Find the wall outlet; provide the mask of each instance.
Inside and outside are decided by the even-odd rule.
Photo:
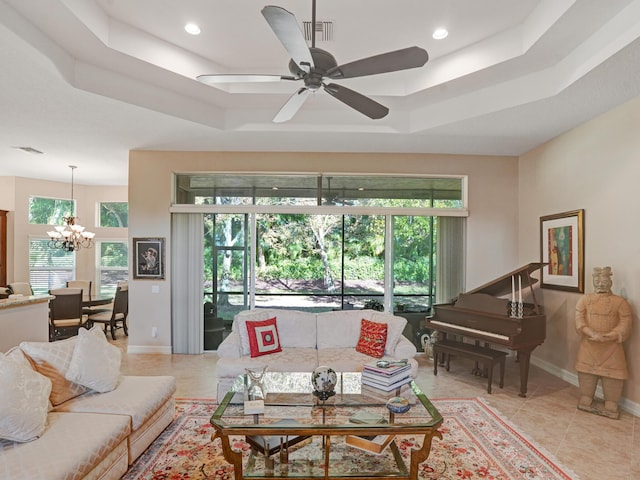
[[[157,336],[157,327],[153,326],[155,327],[152,327],[151,333],[152,337],[156,338]]]

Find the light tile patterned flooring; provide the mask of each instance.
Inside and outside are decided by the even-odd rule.
[[[492,394],[486,392],[487,379],[470,374],[473,363],[465,359],[452,359],[450,372],[439,367],[437,376],[433,376],[433,364],[426,354],[418,354],[420,369],[418,382],[430,398],[460,398],[481,397],[530,439],[583,480],[634,480],[640,478],[640,438],[636,438],[635,426],[639,426],[637,418],[624,411],[618,421],[576,410],[578,388],[534,366],[530,370],[527,398],[518,397],[519,385],[518,367],[512,355],[508,357],[504,388],[500,389],[495,378]],[[176,397],[215,398],[217,353],[196,355],[128,354],[124,353],[122,370],[125,375],[174,375],[177,380]],[[126,352],[126,340],[118,330],[118,338],[115,343]],[[499,375],[497,366],[494,375]]]

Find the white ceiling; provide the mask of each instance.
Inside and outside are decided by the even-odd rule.
[[[372,121],[323,92],[315,93],[289,123],[273,124],[271,119],[300,84],[291,82],[205,86],[194,79],[202,73],[254,73],[288,75],[288,55],[260,13],[265,0],[0,0],[0,171],[2,175],[70,181],[69,164],[78,165],[74,178],[77,184],[126,185],[129,149],[245,151],[314,151],[405,152],[518,155],[599,114],[640,94],[640,0],[317,0],[317,20],[334,21],[334,40],[315,45],[332,53],[340,63],[415,45],[427,49],[431,60],[422,68],[337,82],[390,107],[389,116]],[[295,14],[299,22],[311,20],[311,0],[271,0]],[[199,24],[203,33],[196,37],[184,33],[183,25],[190,20]],[[451,32],[445,40],[432,40],[431,32],[442,25]],[[45,151],[44,155],[28,154],[14,148],[20,146]]]

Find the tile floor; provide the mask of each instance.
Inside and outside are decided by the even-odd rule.
[[[636,418],[624,411],[618,421],[576,410],[578,394],[577,388],[534,366],[530,370],[527,398],[518,397],[519,385],[518,369],[513,356],[508,356],[504,389],[498,388],[495,378],[492,394],[486,394],[486,379],[470,374],[473,363],[465,359],[453,359],[449,373],[443,368],[438,368],[438,375],[434,377],[432,361],[424,354],[419,354],[420,371],[418,381],[426,393],[432,398],[456,397],[460,398],[481,397],[530,439],[583,480],[634,480],[640,478],[640,439],[635,439]],[[177,397],[215,398],[216,388],[216,353],[197,355],[128,354],[123,355],[123,373],[130,375],[174,375],[177,380]],[[126,340],[120,332],[115,343],[126,352]]]

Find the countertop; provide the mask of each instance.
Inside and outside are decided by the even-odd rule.
[[[10,308],[40,303],[46,302],[55,297],[48,295],[39,295],[16,297],[14,298],[0,299],[0,310]]]

